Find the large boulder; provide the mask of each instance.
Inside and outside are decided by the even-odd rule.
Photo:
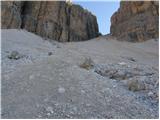
[[[78,5],[69,4],[63,1],[34,1],[14,2],[13,1],[7,2],[3,1],[2,4],[2,28],[22,28],[46,38],[54,39],[58,41],[66,42],[67,41],[78,41],[87,40],[98,36],[99,31],[96,17],[89,12]],[[16,14],[12,15],[13,13],[11,12],[16,11]],[[5,21],[6,19],[11,22],[8,23]],[[10,23],[14,23],[13,25]]]
[[[158,32],[159,14],[159,6],[158,1],[121,1],[120,3],[120,7],[117,12],[114,13],[111,18],[111,27],[110,31],[111,35],[116,36],[118,40],[133,41],[131,42],[143,41],[154,38],[158,38],[159,30]]]

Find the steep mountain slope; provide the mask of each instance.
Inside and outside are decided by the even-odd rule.
[[[80,42],[60,43],[53,41],[50,43],[38,36],[23,30],[11,29],[13,30],[2,30],[2,98],[1,96],[2,102],[1,104],[2,108],[2,118],[126,118],[158,118],[158,44],[156,40],[152,40],[141,43],[118,42],[111,37],[105,36],[88,41]],[[92,68],[87,70],[80,67],[80,64],[84,62],[89,56],[94,63]],[[12,51],[17,51],[23,56],[18,59],[14,59],[8,58]],[[128,86],[128,81],[134,81],[136,78],[138,81],[138,88],[133,89]],[[51,52],[53,54],[47,54]]]

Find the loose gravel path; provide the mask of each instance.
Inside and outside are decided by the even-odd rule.
[[[158,61],[158,42],[154,40],[147,41],[142,43],[136,43],[120,42],[104,36],[88,41],[82,42],[60,43],[53,41],[51,43],[29,32],[22,30],[10,29],[12,30],[2,30],[2,74],[1,89],[2,93],[1,100],[2,112],[1,114],[2,118],[78,118],[125,118],[123,119],[130,118],[158,118]],[[147,89],[134,92],[128,89],[127,82],[134,77],[127,77],[123,80],[117,79],[117,75],[128,75],[128,70],[132,76],[136,74],[139,69],[138,79],[143,79],[145,84],[149,85]],[[84,69],[78,66],[84,61],[86,57],[90,57],[94,62],[94,67],[88,70]],[[25,57],[16,60],[10,59],[7,57],[13,50],[17,51]],[[114,70],[119,71],[113,74]],[[52,55],[47,54],[52,51]],[[110,75],[115,75],[111,79]]]

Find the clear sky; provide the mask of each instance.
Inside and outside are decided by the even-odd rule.
[[[106,34],[110,32],[110,19],[114,12],[118,10],[119,6],[119,0],[115,1],[116,0],[112,1],[97,1],[99,0],[95,1],[84,1],[72,0],[73,2],[73,3],[81,5],[83,8],[88,9],[88,11],[92,12],[97,18],[99,29],[99,30],[102,34]]]

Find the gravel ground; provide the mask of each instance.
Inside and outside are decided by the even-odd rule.
[[[121,118],[125,119],[133,118],[137,119],[144,118],[159,118],[158,109],[159,97],[158,90],[159,86],[158,77],[158,41],[151,40],[141,43],[136,43],[120,42],[104,36],[88,41],[83,42],[59,43],[55,41],[51,43],[40,37],[23,30],[9,29],[11,30],[2,30],[2,79],[1,84],[2,92],[1,103],[2,109],[1,118],[79,118]],[[90,58],[94,63],[88,70],[79,66],[84,63],[86,58]],[[16,51],[24,57],[16,60],[8,58],[12,51]]]

